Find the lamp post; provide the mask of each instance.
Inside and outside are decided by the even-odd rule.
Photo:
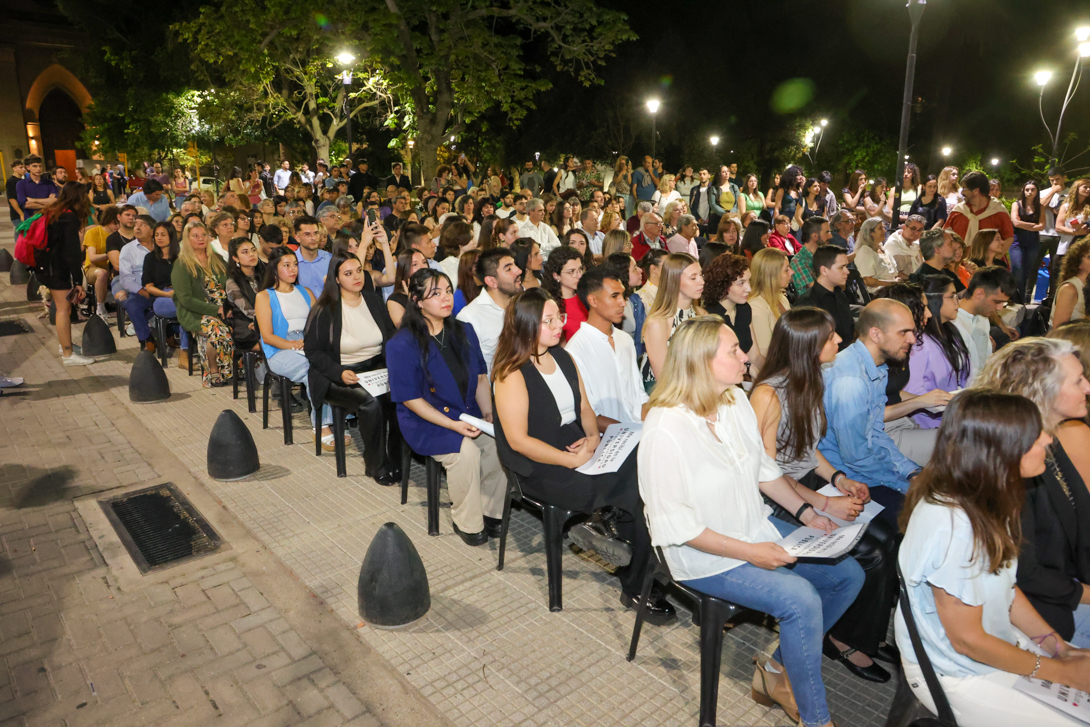
[[[820,123],[813,126],[811,130],[807,132],[806,143],[807,141],[807,147],[806,154],[813,165],[819,150],[824,131],[828,124],[828,119],[821,119]],[[812,143],[813,147],[813,155],[810,154],[809,147]]]
[[[408,150],[409,164],[409,178],[410,184],[412,183],[413,167],[412,152],[415,144],[414,140],[410,139],[407,143]]]
[[[344,69],[340,75],[344,86],[344,108],[346,116],[346,127],[348,150],[348,155],[350,159],[352,155],[352,135],[351,114],[350,91],[352,80],[352,73],[347,69],[356,59],[354,55],[346,50],[337,55],[335,59]]]
[[[1051,79],[1052,73],[1046,70],[1038,71],[1035,75],[1035,80],[1041,88],[1039,99],[1039,113],[1052,142],[1052,151],[1049,164],[1058,164],[1058,146],[1061,139],[1061,130],[1063,118],[1067,108],[1080,81],[1085,57],[1090,57],[1090,26],[1078,28],[1075,33],[1078,44],[1076,58],[1072,74],[1066,94],[1063,101],[1057,123],[1056,131],[1054,136],[1043,114],[1043,95],[1045,87]]]
[[[952,148],[948,146],[944,146],[941,150],[942,156],[943,154],[944,159],[949,156],[952,152]]]
[[[909,131],[916,60],[916,51],[919,23],[926,6],[926,0],[908,0],[908,8],[911,24],[909,47],[906,65],[906,70],[895,180],[895,196],[893,213],[891,217],[891,232],[900,226],[900,209],[903,186],[903,181]]]
[[[656,140],[657,136],[656,123],[656,115],[661,103],[657,98],[646,101],[646,105],[651,115],[652,123],[652,159],[656,159]]]

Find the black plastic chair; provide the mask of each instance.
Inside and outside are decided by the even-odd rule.
[[[126,329],[127,325],[127,314],[123,301],[117,301],[116,315],[119,338],[127,337]]]
[[[150,323],[155,336],[155,341],[158,351],[157,351],[161,364],[164,369],[168,368],[169,358],[169,348],[166,343],[169,336],[170,326],[179,324],[176,318],[165,318],[157,316],[153,316]]]
[[[340,407],[330,404],[332,416],[331,430],[334,442],[334,450],[337,472],[337,476],[342,478],[347,476],[346,471],[346,459],[345,434],[346,410]],[[316,425],[314,430],[315,440],[315,455],[320,457],[322,453],[321,434],[321,423],[316,418]]]
[[[431,456],[423,457],[426,474],[427,511],[428,533],[431,537],[440,535],[439,524],[440,482],[443,466]],[[409,444],[403,440],[401,468],[402,473],[401,490],[401,504],[407,504],[408,486],[411,466],[414,453]]]
[[[199,358],[198,347],[199,343],[197,334],[187,332],[188,342],[187,350],[188,366],[188,375],[192,376],[194,372],[194,359],[197,359],[199,365]]]
[[[246,388],[248,413],[256,413],[256,391],[257,387],[256,376],[256,366],[261,356],[260,352],[251,350],[247,351],[242,351],[235,349],[233,354],[234,358],[232,382],[233,392],[233,399],[237,400],[239,396],[239,382],[241,373],[244,379]]]
[[[634,661],[648,602],[654,581],[659,580],[664,585],[671,585],[686,595],[695,606],[694,621],[699,621],[700,633],[700,697],[699,720],[700,727],[715,727],[724,629],[726,623],[745,611],[749,610],[727,601],[697,591],[675,581],[671,574],[660,549],[656,546],[652,552],[638,606],[627,661]]]
[[[898,564],[898,575],[900,583],[900,608],[909,633],[911,644],[931,696],[938,712],[938,716],[933,715],[914,695],[902,670],[898,670],[898,682],[896,694],[884,727],[957,727],[956,719],[928,656],[924,648],[911,610],[907,586]]]
[[[569,521],[577,516],[586,514],[568,510],[528,496],[523,493],[516,473],[508,469],[508,487],[505,496],[504,508],[501,525],[497,570],[503,570],[506,541],[509,527],[511,504],[514,499],[527,504],[542,512],[545,545],[548,587],[549,608],[551,612],[562,612],[562,558],[563,536]]]
[[[270,383],[272,379],[278,380],[280,388],[280,404],[282,416],[282,422],[284,433],[284,445],[293,445],[293,432],[291,406],[291,395],[294,385],[287,377],[278,376],[270,370],[266,374],[263,383],[263,429],[268,429]]]

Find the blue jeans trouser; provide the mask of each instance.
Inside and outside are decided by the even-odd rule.
[[[123,303],[126,313],[133,325],[136,335],[141,342],[146,341],[151,338],[149,319],[154,303],[154,298],[140,295],[129,292]]]
[[[272,356],[267,358],[267,363],[271,371],[279,376],[285,376],[294,383],[306,383],[309,369],[309,362],[302,350],[280,350]],[[329,405],[324,405],[322,409],[322,426],[329,426],[332,422],[332,411]],[[288,340],[301,340],[303,336],[301,332],[289,332],[284,338]],[[312,425],[315,425],[316,411],[312,402]],[[282,405],[289,405],[291,402],[282,402]]]
[[[837,562],[797,563],[769,571],[748,563],[719,574],[689,581],[684,584],[696,590],[771,615],[779,621],[781,643],[772,657],[786,668],[803,724],[812,727],[829,723],[830,717],[821,672],[823,636],[852,604],[864,583],[864,571],[854,559],[847,557]],[[774,517],[769,519],[782,535],[790,534],[796,527]]]
[[[1041,246],[1039,240],[1019,240],[1017,236],[1009,251],[1011,270],[1016,282],[1016,289],[1022,293],[1024,303],[1028,304],[1032,301],[1031,294],[1037,281],[1039,264],[1038,255]]]
[[[153,305],[153,312],[157,317],[164,318],[177,318],[177,313],[176,306],[172,298],[166,297],[155,297]],[[188,348],[188,333],[179,324],[180,338],[180,344],[183,349]]]

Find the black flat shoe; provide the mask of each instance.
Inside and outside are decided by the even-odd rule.
[[[848,671],[862,679],[877,683],[887,683],[891,678],[889,673],[875,662],[866,667],[861,667],[851,662],[848,657],[858,650],[850,649],[841,653],[826,634],[822,647],[824,655],[843,664]]]
[[[484,516],[484,530],[487,535],[492,538],[498,538],[501,536],[502,524],[502,520]]]
[[[460,530],[455,523],[453,527],[454,532],[459,535],[466,544],[472,546],[480,546],[486,544],[488,541],[488,534],[483,530],[477,533],[466,533]]]
[[[878,648],[874,658],[885,662],[899,668],[901,664],[901,656],[898,648],[892,644],[881,644]]]
[[[649,602],[645,609],[645,622],[654,625],[664,625],[676,619],[676,611],[659,589],[653,589],[650,595]],[[639,595],[629,595],[622,591],[619,601],[628,608],[634,611],[638,608]]]
[[[377,484],[384,486],[391,486],[396,484],[400,484],[400,473],[395,473],[388,471],[375,474],[368,474]]]

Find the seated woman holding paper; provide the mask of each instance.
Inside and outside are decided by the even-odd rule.
[[[795,491],[763,447],[754,411],[738,386],[742,382],[748,360],[732,330],[717,316],[701,316],[681,323],[673,335],[659,383],[653,391],[639,449],[639,479],[654,545],[661,546],[673,577],[698,591],[771,615],[779,620],[780,645],[770,660],[757,656],[751,695],[759,703],[769,706],[777,702],[791,718],[809,727],[831,724],[821,672],[822,637],[852,604],[864,583],[864,571],[853,558],[799,562],[777,542],[798,528],[772,516],[772,509],[761,500],[763,492],[810,528],[830,533],[837,527]]]
[[[961,727],[1054,727],[1081,724],[1018,690],[1029,685],[1021,675],[1090,691],[1090,652],[1074,649],[1058,637],[1015,583],[1019,564],[1020,515],[1025,498],[1023,479],[1044,474],[1051,437],[1044,431],[1039,410],[1028,398],[991,389],[972,389],[955,396],[945,410],[932,459],[912,483],[900,518],[905,534],[899,557],[913,617],[925,652]],[[894,624],[905,676],[917,699],[935,712],[900,605]]]
[[[594,550],[621,568],[616,571],[622,586],[621,602],[632,609],[638,604],[644,573],[652,551],[638,490],[634,450],[615,472],[588,475],[576,469],[591,460],[601,440],[596,415],[588,401],[582,379],[570,355],[560,345],[564,320],[558,302],[543,288],[533,288],[516,295],[507,306],[492,368],[496,417],[496,437],[500,460],[517,475],[525,494],[568,510],[596,515],[592,526],[572,528],[571,535],[579,546]],[[674,617],[673,607],[655,590],[647,610],[650,623],[663,624]]]
[[[841,339],[831,316],[822,309],[801,306],[784,313],[775,324],[766,358],[751,396],[766,453],[773,457],[798,495],[815,508],[844,521],[854,521],[870,498],[868,487],[836,470],[816,448],[826,429],[823,401],[825,388],[821,365],[834,362]],[[889,673],[873,661],[874,657],[895,665],[901,660],[895,648],[884,643],[897,593],[896,567],[897,531],[895,524],[882,519],[871,520],[866,533],[851,554],[863,567],[866,577],[860,596],[831,630],[822,646],[827,656],[842,663],[853,675],[882,684],[890,680]],[[827,496],[816,491],[832,482],[841,495]]]
[[[366,474],[381,485],[392,485],[400,481],[401,439],[397,432],[392,404],[388,392],[375,397],[359,384],[359,374],[387,368],[383,350],[395,330],[379,295],[363,292],[364,273],[361,261],[352,253],[341,252],[332,256],[322,292],[313,308],[305,330],[304,350],[309,363],[308,390],[316,408],[328,403],[357,414],[362,443]]]
[[[474,328],[452,316],[453,291],[450,279],[442,272],[425,267],[409,278],[401,327],[387,345],[386,356],[389,369],[390,396],[396,404],[402,436],[417,454],[432,457],[446,468],[455,532],[471,547],[486,544],[489,536],[499,537],[507,479],[497,457],[495,440],[470,423],[458,418],[464,415],[491,423],[492,409],[486,366]]]

